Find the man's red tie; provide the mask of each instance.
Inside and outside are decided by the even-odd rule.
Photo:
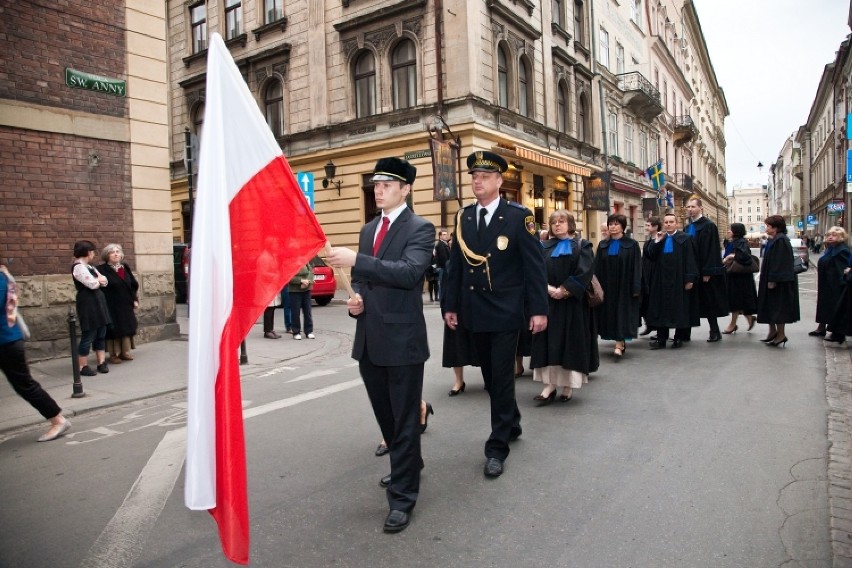
[[[383,215],[382,220],[382,224],[380,229],[376,237],[373,249],[373,255],[376,256],[379,250],[383,240],[388,232],[389,224],[389,218]]]

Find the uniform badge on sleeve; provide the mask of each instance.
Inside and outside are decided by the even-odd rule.
[[[531,216],[526,216],[524,221],[527,229],[530,234],[534,236],[536,235],[536,230],[535,221],[534,217],[530,215]]]

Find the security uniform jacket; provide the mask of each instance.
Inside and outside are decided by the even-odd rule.
[[[528,317],[536,315],[547,315],[548,311],[546,271],[539,239],[530,232],[526,226],[534,221],[530,211],[521,205],[501,199],[481,239],[477,232],[476,204],[465,206],[461,212],[461,218],[455,229],[444,309],[458,314],[460,325],[473,332],[495,332],[519,330],[528,325]],[[489,263],[476,266],[469,263],[462,251],[463,245],[477,255],[486,256]]]
[[[358,316],[352,354],[353,359],[361,360],[366,347],[371,362],[378,366],[412,365],[425,362],[429,356],[426,325],[423,313],[422,295],[424,275],[431,263],[435,229],[433,225],[406,208],[391,225],[375,257],[372,252],[376,229],[381,220],[380,216],[366,224],[360,232],[358,255],[352,271],[353,289],[361,295],[364,303],[364,312]]]

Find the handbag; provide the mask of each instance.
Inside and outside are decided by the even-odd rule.
[[[600,283],[596,276],[594,274],[586,291],[586,296],[589,307],[596,307],[603,303],[604,299],[604,292]]]
[[[797,255],[794,260],[794,265],[793,269],[795,274],[799,274],[804,272],[808,270],[808,266],[804,264],[804,262],[801,257]]]
[[[727,267],[727,273],[732,274],[751,274],[759,272],[760,266],[759,259],[754,255],[750,255],[751,259],[751,263],[748,265],[744,265],[734,260]]]

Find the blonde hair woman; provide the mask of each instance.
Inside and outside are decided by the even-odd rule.
[[[138,325],[135,312],[139,306],[138,293],[139,285],[129,265],[124,262],[124,252],[120,244],[110,243],[102,249],[101,257],[103,264],[97,267],[99,272],[107,278],[108,285],[103,290],[109,311],[111,322],[107,330],[106,341],[106,347],[110,354],[109,363],[116,364],[133,360],[130,351],[134,346],[134,337],[137,332]]]

